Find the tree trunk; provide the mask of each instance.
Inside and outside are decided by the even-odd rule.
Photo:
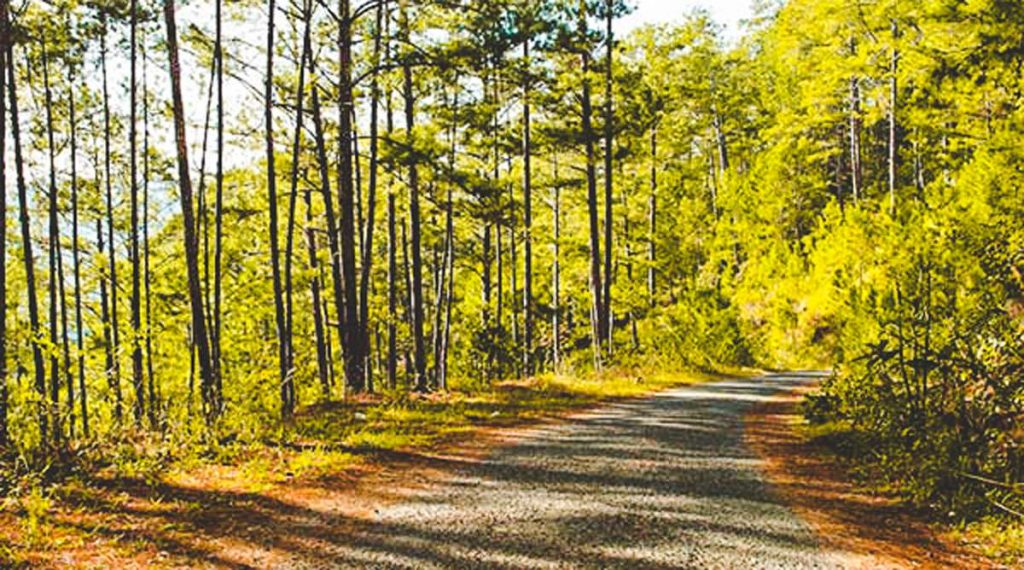
[[[6,340],[7,289],[6,270],[7,207],[6,150],[6,108],[5,99],[7,59],[9,51],[8,14],[8,0],[0,0],[0,449],[6,450],[9,444],[8,411],[8,401],[9,397]]]
[[[111,160],[111,125],[109,99],[107,64],[107,22],[104,16],[103,24],[104,32],[101,42],[101,61],[104,128],[104,184],[106,199],[107,247],[110,286],[109,290],[111,341],[111,350],[113,357],[111,370],[112,382],[116,387],[115,417],[120,423],[123,412],[122,396],[120,386],[119,329],[118,306],[118,282],[116,268],[116,254],[114,234],[114,223]]]
[[[144,366],[142,343],[141,284],[140,244],[138,231],[139,221],[139,195],[137,165],[137,79],[136,75],[137,61],[137,0],[130,1],[130,101],[129,138],[131,230],[130,228],[132,272],[131,312],[132,334],[132,374],[135,393],[135,403],[134,408],[136,425],[141,426],[145,412],[145,401]]]
[[[206,405],[206,422],[211,425],[215,418],[213,395],[215,381],[201,289],[198,258],[198,245],[193,207],[192,187],[188,162],[185,123],[185,113],[181,90],[180,65],[177,38],[175,0],[164,0],[164,15],[167,31],[167,38],[178,171],[184,234],[184,244],[191,310],[193,338],[196,345],[203,398]],[[268,136],[268,148],[272,151],[272,138]],[[272,26],[269,36],[273,39]],[[274,0],[271,0],[271,16]]]
[[[359,337],[364,346],[363,354],[367,388],[372,390],[369,357],[369,333],[368,329],[369,317],[369,299],[376,213],[376,197],[378,182],[378,159],[379,151],[378,128],[379,102],[380,98],[379,69],[381,61],[384,11],[386,2],[382,1],[377,6],[372,61],[373,69],[371,73],[371,100],[369,132],[370,146],[368,191],[365,233],[363,240],[359,301]]]
[[[303,3],[303,40],[299,63],[299,73],[295,99],[295,119],[289,183],[288,213],[286,235],[284,283],[285,297],[285,320],[287,356],[288,369],[292,372],[286,385],[293,406],[296,402],[294,379],[295,359],[294,334],[293,273],[294,230],[296,223],[296,213],[298,194],[299,165],[301,156],[304,113],[304,100],[306,77],[306,62],[311,59],[311,5],[308,0]],[[307,191],[307,202],[311,206],[311,200]],[[309,206],[307,206],[307,219],[310,219]],[[318,357],[323,347],[317,346]],[[317,340],[323,335],[321,330]],[[315,256],[315,240],[313,246]],[[321,374],[327,371],[321,369]],[[328,397],[329,392],[323,394]],[[315,327],[321,326],[318,322]]]
[[[522,372],[528,377],[534,374],[533,357],[533,339],[534,335],[533,310],[533,299],[532,234],[532,217],[531,126],[531,107],[530,100],[531,90],[530,67],[530,37],[523,40],[523,54],[525,62],[523,85],[523,161],[524,255],[523,311],[524,315]]]
[[[327,225],[328,244],[331,260],[331,269],[334,286],[333,291],[337,319],[341,324],[345,308],[342,275],[340,264],[340,249],[338,229],[330,186],[329,165],[327,154],[319,97],[318,88],[314,85],[312,92],[312,109],[317,152],[321,183],[321,191],[325,207],[325,217]],[[329,312],[325,311],[325,322],[329,322],[327,316]],[[343,334],[339,328],[339,337]],[[331,335],[328,329],[328,337]]]
[[[313,222],[312,189],[308,185],[303,195],[307,214],[305,218],[308,261],[312,276],[310,282],[315,340],[316,344],[318,377],[321,387],[321,392],[325,401],[330,399],[330,346],[326,336],[322,294],[322,281],[315,230]],[[296,127],[296,145],[293,152],[293,167],[297,167],[299,156],[299,135],[301,126],[302,98],[305,66],[309,65],[310,74],[313,74],[311,46],[311,30],[312,6],[310,0],[305,0],[303,7],[303,45],[300,63],[304,70],[300,72],[300,83]],[[297,180],[295,171],[293,171],[293,180]]]
[[[43,72],[45,116],[46,123],[47,153],[49,161],[48,211],[49,229],[48,239],[49,275],[48,291],[49,295],[50,390],[50,404],[49,413],[52,423],[51,437],[55,447],[59,444],[62,435],[61,414],[59,406],[60,358],[58,347],[59,290],[57,264],[59,256],[59,246],[58,203],[57,196],[54,133],[52,115],[52,93],[50,87],[48,73],[48,56],[45,44],[40,47]]]
[[[365,388],[365,349],[368,345],[364,340],[364,329],[360,321],[358,299],[359,287],[356,265],[357,250],[356,237],[354,170],[352,153],[353,145],[353,117],[354,105],[352,86],[352,64],[351,51],[352,37],[350,7],[350,0],[339,0],[338,7],[339,29],[338,35],[339,55],[339,152],[338,173],[339,185],[338,192],[341,239],[341,259],[344,296],[344,312],[342,336],[346,383],[353,392],[362,392]]]
[[[897,112],[898,81],[897,77],[899,56],[899,52],[896,46],[899,36],[899,28],[896,20],[892,20],[891,27],[893,45],[891,50],[890,67],[888,122],[888,184],[890,204],[889,203],[890,215],[894,216],[896,209],[896,194],[898,159],[898,135]]]
[[[585,143],[588,212],[591,266],[590,271],[590,286],[592,299],[591,314],[592,341],[596,368],[601,368],[601,343],[605,336],[607,321],[603,318],[605,314],[601,273],[601,260],[596,173],[595,136],[592,124],[593,109],[591,100],[590,55],[585,49],[581,53],[582,81],[582,135]],[[578,27],[578,34],[581,39],[587,35],[586,12],[586,4],[581,0]]]
[[[605,182],[604,193],[605,220],[604,274],[603,308],[605,313],[602,317],[606,327],[602,339],[606,341],[609,356],[613,351],[614,315],[612,307],[612,283],[615,277],[612,270],[613,234],[613,148],[614,126],[613,66],[613,0],[606,0],[605,10],[606,22],[606,59],[605,82],[604,135],[605,150],[604,155]]]
[[[53,105],[52,93],[49,77],[49,54],[44,42],[41,53],[43,69],[44,93],[48,156],[49,160],[50,254],[50,338],[53,352],[51,358],[51,397],[53,420],[53,433],[54,443],[58,442],[61,435],[61,412],[59,402],[60,377],[63,372],[66,389],[69,439],[74,437],[75,412],[74,403],[74,382],[72,374],[68,333],[67,306],[65,292],[61,237],[59,226],[59,208],[56,178],[56,146],[54,138]],[[58,354],[58,346],[62,348],[62,353]]]
[[[654,307],[656,294],[656,246],[657,216],[658,167],[657,160],[657,123],[651,126],[650,151],[651,164],[650,171],[650,188],[648,210],[648,267],[647,276],[648,302],[650,307]]]
[[[419,197],[419,179],[417,161],[413,152],[409,167],[409,206],[412,283],[411,293],[412,309],[412,326],[414,354],[414,384],[417,391],[423,392],[427,390],[426,381],[426,367],[424,330],[423,269],[421,251],[421,219]],[[405,120],[409,143],[414,144],[415,103],[413,89],[413,79],[411,63],[406,55],[403,62],[403,87],[405,102]],[[401,6],[402,28],[404,39],[408,44],[410,35],[410,25],[404,0]]]
[[[517,303],[517,269],[516,230],[517,222],[514,197],[514,187],[511,181],[508,185],[509,205],[509,287],[511,322],[511,329],[513,352],[512,364],[515,377],[519,375],[520,361],[517,357],[520,343],[518,323],[519,319],[519,307]],[[511,163],[507,171],[511,174]]]
[[[718,156],[718,160],[719,172],[723,174],[729,169],[729,158],[727,144],[727,140],[722,122],[722,118],[716,107],[713,107],[712,113],[713,113],[712,119]]]
[[[68,62],[70,155],[72,228],[72,252],[74,287],[76,354],[76,362],[80,410],[84,438],[88,438],[90,434],[85,376],[84,330],[82,312],[82,301],[79,222],[79,215],[77,157],[77,119],[76,115],[74,63]],[[0,116],[2,116],[2,101],[0,101]],[[0,135],[0,145],[4,141]],[[0,169],[4,168],[0,162]]]
[[[223,281],[222,268],[223,246],[223,193],[224,171],[224,118],[223,75],[222,8],[223,0],[215,0],[215,28],[214,61],[216,68],[217,112],[217,160],[215,180],[215,195],[214,216],[215,220],[214,255],[213,300],[211,330],[211,354],[215,385],[214,390],[216,415],[223,413],[222,340],[223,321],[222,308],[222,289]],[[289,328],[289,342],[291,333]]]
[[[146,347],[146,369],[149,397],[149,418],[152,429],[156,429],[159,424],[158,411],[160,407],[159,400],[156,391],[153,358],[152,314],[151,291],[151,258],[149,224],[149,194],[150,164],[148,84],[146,66],[146,42],[144,34],[141,42],[142,70],[143,127],[143,197],[142,215],[143,237],[145,321],[144,328]],[[84,376],[82,380],[84,389]]]
[[[273,287],[275,306],[275,321],[278,344],[279,376],[282,418],[290,418],[294,411],[294,402],[291,389],[292,371],[289,360],[289,342],[283,294],[278,236],[279,236],[278,221],[274,140],[273,107],[273,57],[275,41],[274,26],[276,7],[276,0],[269,0],[268,5],[266,72],[264,91],[265,148],[266,152],[269,223],[269,234]]]
[[[553,198],[552,202],[553,230],[552,248],[553,252],[552,275],[552,360],[557,372],[561,361],[560,338],[561,331],[560,280],[560,239],[561,223],[560,200],[560,187],[558,157],[556,152],[553,156]]]
[[[393,183],[393,177],[389,176],[387,191],[388,270],[387,274],[388,312],[387,334],[388,338],[387,361],[387,370],[389,386],[394,390],[397,386],[397,320],[398,290],[396,213],[396,204]],[[386,140],[391,142],[394,128],[393,121],[392,91],[389,90],[386,99]],[[390,60],[391,56],[390,41],[386,45],[386,60]],[[385,35],[390,38],[390,18],[388,18],[385,29]]]
[[[858,78],[852,77],[850,81],[850,114],[849,119],[851,186],[851,193],[855,204],[859,201],[862,183],[862,175],[860,137],[862,120],[860,115],[861,107],[860,84]],[[850,43],[851,55],[855,55],[856,49],[855,41],[851,38]]]

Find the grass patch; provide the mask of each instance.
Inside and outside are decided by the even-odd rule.
[[[1004,518],[989,517],[953,529],[950,533],[951,538],[978,551],[987,556],[1011,567],[1019,567],[1024,566],[1024,521],[1011,521]]]

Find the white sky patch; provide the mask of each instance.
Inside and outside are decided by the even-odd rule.
[[[752,0],[631,0],[634,11],[617,22],[619,29],[626,32],[646,24],[678,23],[688,14],[697,9],[707,10],[715,21],[724,26],[724,37],[730,40],[736,40],[741,34],[741,21],[749,18],[753,15]]]

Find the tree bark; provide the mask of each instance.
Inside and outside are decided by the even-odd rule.
[[[604,168],[605,172],[604,199],[605,217],[604,236],[604,277],[603,308],[605,312],[602,318],[606,328],[601,338],[606,342],[609,355],[613,352],[614,313],[612,306],[612,286],[614,275],[612,270],[613,234],[613,162],[614,116],[613,73],[613,0],[606,0],[605,10],[606,27],[605,97],[604,120]]]
[[[294,230],[296,222],[296,213],[298,194],[298,183],[302,144],[302,138],[304,115],[304,97],[306,86],[306,62],[311,59],[311,3],[307,0],[303,3],[303,36],[299,64],[299,74],[295,97],[295,119],[289,185],[288,213],[286,237],[284,283],[285,297],[285,322],[288,369],[294,371],[295,365],[294,332],[293,275]],[[286,385],[294,406],[296,399],[294,378],[290,377]],[[319,358],[322,347],[318,346],[318,364],[323,361]],[[317,336],[318,342],[322,337],[322,327]],[[311,200],[307,191],[307,203],[311,206]],[[307,219],[311,219],[309,210],[307,205]],[[312,246],[315,257],[315,239]],[[317,321],[315,328],[323,326]],[[321,374],[325,373],[327,369],[322,369]],[[329,397],[329,391],[323,394]],[[319,313],[318,305],[315,312]]]
[[[312,91],[312,109],[319,168],[320,172],[322,198],[325,205],[325,218],[327,226],[328,244],[331,260],[331,271],[334,284],[333,291],[335,308],[338,322],[342,322],[345,308],[342,274],[340,263],[340,248],[337,221],[334,208],[330,185],[329,167],[319,98],[318,89],[314,84]],[[325,311],[325,322],[329,322],[327,311]],[[339,337],[343,334],[339,328]],[[328,337],[331,335],[328,329]]]
[[[7,234],[7,184],[6,171],[7,167],[6,152],[6,112],[7,108],[4,96],[7,80],[6,73],[10,42],[10,36],[8,28],[8,0],[0,0],[0,449],[6,450],[9,444],[8,409],[9,390],[8,385],[7,354],[6,346],[7,336],[6,320],[7,308],[6,294],[7,290],[6,270],[7,252],[6,242]]]
[[[556,372],[561,362],[560,338],[561,330],[560,281],[560,237],[561,226],[560,197],[561,182],[559,178],[558,156],[556,152],[553,156],[553,198],[552,202],[553,230],[552,248],[553,252],[552,275],[552,359]]]
[[[223,413],[223,383],[221,342],[223,329],[222,296],[223,277],[222,272],[223,242],[223,196],[224,174],[224,117],[223,76],[222,5],[224,0],[215,0],[215,28],[214,61],[216,68],[217,112],[217,159],[215,179],[215,194],[214,217],[215,218],[213,299],[211,333],[211,354],[215,385],[214,392],[217,416]]]
[[[381,59],[384,13],[387,2],[383,0],[377,4],[372,61],[373,69],[371,73],[371,97],[369,133],[370,140],[369,175],[365,234],[363,242],[359,300],[359,329],[358,334],[364,347],[363,354],[367,388],[372,390],[369,357],[369,300],[376,212],[376,198],[378,182],[378,164],[379,152],[378,127],[380,93],[379,74]]]
[[[48,51],[44,41],[41,47],[41,54],[43,73],[47,145],[49,164],[49,235],[50,273],[49,293],[50,301],[51,381],[50,391],[53,427],[52,434],[55,445],[59,443],[62,433],[62,415],[59,402],[59,395],[62,371],[66,379],[68,406],[68,437],[74,437],[74,386],[70,368],[70,354],[67,330],[67,310],[63,277],[62,251],[60,241],[58,193],[56,179],[56,148],[54,132],[52,91],[49,78]],[[58,353],[58,346],[63,348],[63,354]]]
[[[145,34],[141,40],[142,71],[143,127],[143,197],[142,216],[143,236],[145,324],[144,329],[146,348],[146,370],[150,405],[148,409],[151,427],[156,430],[159,421],[158,412],[160,405],[156,390],[153,359],[152,314],[151,291],[151,259],[149,221],[149,196],[150,164],[148,83],[147,78],[146,63]],[[84,389],[84,376],[82,380]]]
[[[130,102],[129,138],[131,230],[130,228],[132,273],[131,312],[132,336],[132,373],[135,396],[134,412],[136,425],[141,426],[145,412],[145,401],[144,366],[142,343],[141,285],[140,243],[138,230],[139,224],[139,194],[137,164],[137,24],[138,9],[137,0],[130,1]]]
[[[650,188],[648,208],[648,268],[647,275],[648,303],[650,307],[654,307],[656,292],[656,269],[655,265],[657,260],[656,251],[657,209],[658,176],[657,165],[657,123],[651,126],[650,149],[651,164],[650,169]]]
[[[860,84],[858,78],[852,77],[850,81],[850,112],[849,119],[851,186],[851,193],[855,204],[859,201],[862,183],[862,174],[860,134],[862,121],[861,116],[861,107]],[[855,54],[856,48],[855,41],[851,38],[850,43],[851,55]]]
[[[590,55],[585,46],[581,50],[582,84],[581,110],[582,116],[582,135],[585,143],[588,214],[591,264],[590,273],[590,286],[592,299],[591,318],[592,340],[596,367],[601,368],[601,349],[602,339],[606,338],[606,329],[607,321],[603,318],[605,314],[601,270],[601,254],[596,176],[595,137],[592,121],[593,112],[591,98],[590,63]],[[578,24],[578,37],[582,40],[587,36],[586,11],[586,4],[581,0]]]
[[[358,298],[359,288],[356,265],[357,250],[356,237],[354,170],[352,153],[353,147],[353,120],[354,104],[352,88],[352,58],[351,51],[352,37],[350,7],[350,0],[339,0],[338,7],[339,30],[338,34],[339,58],[339,151],[338,174],[339,184],[338,193],[340,221],[341,259],[344,294],[344,312],[342,336],[346,383],[353,392],[362,392],[365,388],[365,354],[368,343],[364,342],[364,329],[360,321]]]
[[[533,352],[534,325],[533,318],[533,276],[532,253],[532,221],[531,116],[530,39],[529,34],[523,41],[524,70],[523,87],[523,158],[524,260],[523,309],[524,316],[522,369],[525,376],[530,376],[534,373]]]
[[[265,150],[266,154],[269,219],[269,234],[272,274],[275,308],[275,322],[278,342],[279,384],[282,418],[291,418],[294,411],[294,402],[291,389],[292,373],[289,358],[290,351],[283,293],[278,235],[279,237],[274,140],[273,107],[273,80],[274,76],[273,55],[275,42],[274,29],[276,6],[275,0],[269,0],[268,5],[266,72],[264,91]]]
[[[894,216],[896,209],[896,194],[898,159],[898,135],[897,112],[898,81],[897,76],[898,70],[899,52],[896,46],[899,35],[899,27],[895,18],[891,23],[891,29],[893,45],[891,50],[890,65],[888,124],[888,175],[889,205],[890,215]]]
[[[421,251],[421,222],[419,188],[419,177],[416,157],[414,152],[410,152],[409,175],[409,200],[410,236],[412,281],[411,287],[413,349],[414,347],[414,386],[417,391],[423,392],[427,391],[426,378],[426,361],[424,335],[423,271]],[[403,89],[405,101],[405,121],[410,145],[414,144],[415,104],[413,89],[413,79],[411,62],[407,53],[403,63]],[[410,35],[410,27],[406,4],[403,0],[401,6],[402,28],[404,39],[408,44]]]
[[[182,98],[179,53],[177,39],[175,0],[164,0],[164,17],[167,30],[167,38],[177,159],[184,233],[184,244],[192,320],[192,330],[197,352],[202,393],[206,406],[206,422],[211,425],[215,419],[213,396],[215,381],[201,289],[198,258],[198,245],[193,207],[192,187],[188,162],[185,123],[185,112]],[[272,137],[268,137],[268,149],[272,152]],[[268,26],[271,30],[268,36],[273,39],[272,26]],[[268,92],[271,85],[268,80]],[[270,12],[272,21],[273,8]],[[272,8],[274,0],[270,0]]]
[[[118,310],[118,282],[116,268],[116,254],[114,234],[114,222],[111,159],[111,125],[108,84],[107,59],[107,20],[104,15],[103,22],[104,33],[101,39],[101,60],[104,131],[104,185],[106,196],[107,250],[110,286],[109,291],[110,315],[112,366],[110,371],[112,382],[116,387],[115,418],[120,422],[123,414],[122,394],[120,387],[120,360],[119,356],[120,336]]]
[[[388,262],[387,279],[388,311],[387,334],[388,341],[387,356],[387,371],[389,387],[394,390],[397,386],[397,328],[398,288],[396,214],[396,199],[393,184],[393,177],[389,175],[387,189],[387,202]],[[392,91],[388,90],[385,103],[386,111],[386,140],[389,144],[393,139],[394,123]],[[391,61],[391,44],[390,39],[385,44],[385,61]],[[387,17],[385,21],[385,37],[390,38],[390,26],[391,18]]]

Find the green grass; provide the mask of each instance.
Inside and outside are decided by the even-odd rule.
[[[314,479],[341,473],[372,458],[375,453],[392,451],[415,452],[425,451],[444,443],[458,444],[459,439],[481,428],[510,426],[557,416],[614,399],[637,397],[671,387],[702,382],[722,377],[707,373],[689,372],[672,373],[617,369],[584,377],[549,374],[526,380],[502,382],[491,385],[457,384],[447,393],[421,396],[392,392],[339,402],[316,404],[299,411],[292,422],[278,430],[279,436],[273,440],[263,439],[209,447],[206,452],[184,456],[169,466],[162,478],[174,483],[225,490],[260,493],[269,491],[279,484],[309,478]],[[117,475],[131,475],[135,470],[122,465]]]
[[[1024,566],[1024,521],[1018,520],[1009,520],[998,517],[990,517],[955,528],[950,534],[951,538],[976,550],[987,556],[1011,567],[1019,567]]]
[[[857,484],[873,492],[906,498],[906,490],[899,481],[893,481],[879,473],[876,456],[877,442],[873,442],[868,434],[854,429],[848,422],[831,421],[818,424],[803,424],[800,429],[805,437],[828,450],[841,463]],[[953,541],[996,561],[1014,567],[1024,566],[1024,520],[1014,519],[1004,516],[989,516],[973,521],[953,524],[938,512],[931,512],[931,521]]]
[[[483,388],[456,386],[449,393],[424,397],[390,394],[372,400],[317,406],[298,414],[293,427],[293,436],[301,442],[364,450],[413,450],[426,448],[482,426],[504,426],[552,416],[612,399],[634,397],[670,387],[710,380],[712,375],[697,373],[644,373],[636,371],[617,370],[588,377],[546,375],[528,380],[501,383]]]

